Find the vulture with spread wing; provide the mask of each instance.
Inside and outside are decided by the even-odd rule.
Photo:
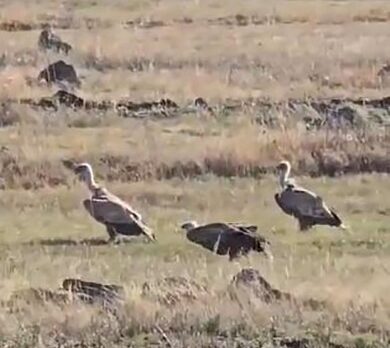
[[[232,260],[241,255],[246,255],[252,250],[259,252],[264,252],[267,256],[272,257],[269,247],[269,242],[256,233],[258,227],[253,225],[248,226],[240,224],[230,223],[212,223],[200,226],[194,221],[182,224],[181,228],[185,230],[187,238],[191,241],[202,246],[207,249],[214,252],[219,255],[229,255],[229,260]]]
[[[152,231],[143,221],[141,215],[137,212],[129,205],[116,196],[107,191],[106,189],[97,185],[94,179],[94,175],[91,165],[87,163],[83,163],[79,164],[73,165],[74,172],[79,176],[80,180],[86,183],[91,193],[90,198],[83,201],[83,205],[88,212],[93,217],[99,222],[105,225],[110,238],[109,241],[115,241],[118,234],[127,236],[144,235],[151,240],[155,240],[156,239]]]
[[[279,206],[286,214],[291,215],[298,219],[300,230],[303,231],[307,230],[315,225],[327,225],[336,227],[345,228],[340,218],[333,210],[329,209],[321,197],[312,192],[300,187],[295,184],[294,180],[289,177],[291,169],[291,164],[287,161],[283,161],[276,167],[279,172],[280,183],[282,190],[280,193],[275,194],[275,198],[276,202]]]

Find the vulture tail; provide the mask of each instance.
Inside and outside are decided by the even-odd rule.
[[[332,210],[330,210],[331,213],[333,218],[330,224],[330,225],[343,228],[344,226],[341,220],[337,214]]]
[[[317,225],[325,225],[343,228],[345,228],[345,227],[342,223],[341,219],[338,216],[334,211],[330,210],[331,216],[325,217],[320,217],[300,216],[298,217],[300,230],[305,231],[311,228],[312,226]]]
[[[269,259],[273,260],[273,256],[271,251],[270,244],[268,241],[264,240],[261,238],[257,238],[256,237],[255,242],[254,250],[260,253],[261,252],[263,252]]]
[[[147,236],[149,240],[155,242],[157,240],[154,233],[153,233],[152,229],[147,226],[143,223],[139,221],[137,221],[137,224],[142,228],[143,232],[143,234]]]
[[[258,252],[263,252],[265,247],[265,243],[259,239],[257,237],[255,240],[254,250]]]

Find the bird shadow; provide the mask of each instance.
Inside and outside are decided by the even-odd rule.
[[[111,244],[105,239],[99,238],[93,238],[89,239],[76,240],[70,239],[43,239],[35,240],[24,243],[26,245],[30,245],[53,246],[98,246],[107,245]]]
[[[135,238],[122,238],[118,241],[114,243],[102,238],[92,238],[77,240],[65,238],[53,238],[51,239],[40,239],[32,240],[25,242],[21,243],[22,245],[27,246],[45,246],[49,247],[64,246],[93,246],[91,247],[108,245],[109,246],[118,246],[126,244],[137,244],[143,242]]]
[[[85,239],[80,240],[66,239],[60,239],[54,238],[56,239],[42,239],[30,241],[24,244],[31,245],[52,246],[80,246],[78,245],[95,246],[107,245],[109,244],[107,240],[99,238]]]

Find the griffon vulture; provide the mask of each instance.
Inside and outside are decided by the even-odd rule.
[[[94,175],[91,165],[87,163],[82,163],[80,164],[73,165],[74,172],[79,176],[80,180],[86,183],[91,193],[91,197],[83,201],[83,205],[88,212],[93,217],[99,222],[105,225],[110,238],[109,241],[115,241],[118,234],[129,236],[132,235],[145,235],[151,240],[156,240],[155,236],[150,228],[146,226],[142,219],[141,215],[126,203],[102,187],[97,185],[94,179]]]
[[[299,223],[299,227],[301,231],[307,230],[315,225],[326,225],[338,227],[345,229],[345,226],[343,225],[341,220],[333,210],[329,209],[321,197],[317,196],[316,194],[296,185],[294,180],[289,177],[291,169],[291,164],[287,161],[282,161],[277,167],[279,174],[280,185],[283,191],[274,195],[276,202],[279,206],[286,214],[291,215],[298,219]]]
[[[187,238],[191,241],[202,246],[207,249],[212,251],[219,255],[224,255],[228,254],[230,261],[241,255],[246,255],[252,250],[259,252],[264,252],[267,256],[272,257],[269,248],[269,242],[256,233],[257,229],[257,226],[248,226],[239,224],[227,223],[212,223],[200,226],[194,221],[181,224],[181,228],[185,230]]]
[[[44,50],[48,50],[52,49],[58,52],[59,52],[63,51],[66,55],[72,49],[71,45],[61,40],[61,39],[58,35],[54,34],[51,28],[51,27],[46,25],[43,29],[39,37],[38,41],[38,45],[39,49]]]

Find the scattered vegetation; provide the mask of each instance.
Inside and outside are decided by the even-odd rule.
[[[6,347],[190,347],[387,348],[390,344],[390,307],[388,289],[390,267],[389,190],[390,161],[388,47],[387,31],[390,7],[388,1],[224,1],[95,1],[84,0],[58,7],[54,2],[4,2],[0,18],[0,133],[0,345]],[[141,212],[156,234],[158,242],[151,245],[135,239],[114,247],[103,243],[107,233],[82,210],[81,201],[87,193],[62,164],[64,159],[91,162],[98,179]],[[298,233],[293,219],[280,213],[272,197],[278,188],[273,168],[282,159],[290,160],[296,180],[324,197],[330,206],[335,207],[349,227],[348,233],[320,226],[311,233]],[[243,222],[257,225],[261,234],[271,241],[274,263],[257,254],[230,263],[186,241],[179,223],[194,219],[201,222]],[[42,297],[42,292],[22,292],[26,289],[47,289],[54,292],[66,277],[124,286],[124,303],[119,311],[108,311],[100,306],[70,301],[59,303]],[[73,65],[82,84],[71,92],[77,97],[69,101],[56,85],[39,84],[36,78],[43,68],[59,60]],[[65,57],[61,52],[38,50],[39,29],[49,22],[61,39],[73,46]],[[232,289],[228,284],[245,267],[259,271],[249,288]],[[257,278],[269,292],[264,295],[253,285]],[[193,102],[201,96],[209,104],[201,108]],[[178,106],[167,107],[167,99]],[[12,303],[14,293],[22,294]]]

